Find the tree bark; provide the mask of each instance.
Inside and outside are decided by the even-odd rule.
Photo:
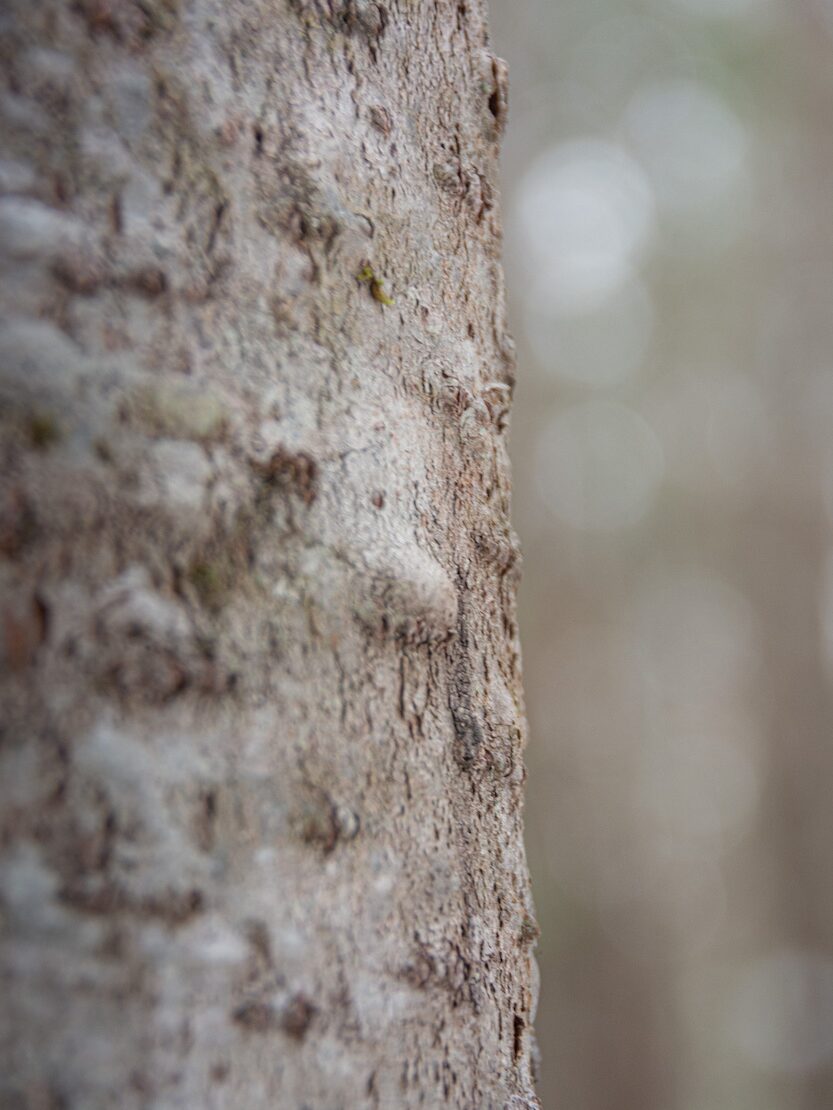
[[[496,161],[506,110],[506,67],[490,53],[481,0],[9,0],[0,24],[3,72],[0,249],[2,257],[2,746],[0,750],[3,1017],[0,1104],[12,1107],[520,1108],[537,1106],[531,1074],[535,927],[521,831],[523,717],[514,597],[518,554],[510,527],[506,424],[513,354],[504,322]]]

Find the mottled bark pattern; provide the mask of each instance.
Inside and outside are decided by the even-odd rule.
[[[537,1106],[531,1080],[534,928],[521,835],[523,717],[514,605],[517,553],[510,525],[505,419],[511,390],[512,344],[505,332],[497,196],[497,151],[506,113],[506,67],[490,54],[481,0],[11,0],[3,6],[0,192],[2,456],[0,522],[3,651],[0,846],[3,945],[0,1104],[11,1107],[496,1108]]]

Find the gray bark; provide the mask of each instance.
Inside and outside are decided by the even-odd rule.
[[[506,416],[512,381],[512,346],[505,330],[496,189],[498,144],[506,112],[506,69],[489,51],[482,0],[13,0],[3,5],[0,191],[2,454],[0,525],[3,669],[0,762],[0,879],[3,939],[0,1104],[12,1107],[532,1107],[533,919],[521,830],[523,718],[514,598],[518,550],[509,525]]]

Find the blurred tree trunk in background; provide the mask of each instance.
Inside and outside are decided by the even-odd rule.
[[[489,53],[482,3],[345,0],[55,0],[4,6],[0,236],[2,255],[2,750],[2,1105],[70,1107],[532,1107],[533,922],[521,833],[523,731],[505,426],[513,362],[503,314],[496,160],[506,109],[505,67]]]

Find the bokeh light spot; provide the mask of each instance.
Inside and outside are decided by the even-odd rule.
[[[710,206],[724,198],[742,179],[747,142],[744,128],[739,119],[724,102],[704,85],[690,80],[654,82],[641,90],[631,100],[626,113],[627,130],[652,183],[659,207],[670,214],[684,214]]]
[[[728,1008],[727,1021],[730,1039],[751,1062],[764,1069],[795,1074],[811,1072],[829,1063],[833,1056],[833,959],[824,955],[785,947],[756,960],[739,973]]]
[[[654,578],[634,600],[632,617],[634,642],[642,660],[646,690],[654,692],[655,707],[691,705],[703,712],[707,701],[713,702],[740,694],[755,674],[760,663],[761,635],[757,614],[745,597],[728,583],[715,576],[682,568]]]
[[[546,276],[534,284],[527,299],[526,330],[534,353],[541,366],[551,374],[565,380],[594,387],[606,387],[625,381],[638,371],[648,351],[654,327],[654,313],[652,301],[644,286],[636,280],[627,280],[599,303],[565,306],[558,294],[553,299],[553,285]]]
[[[537,447],[537,479],[540,496],[560,521],[580,530],[612,530],[635,524],[649,511],[659,490],[664,470],[663,454],[658,439],[646,421],[635,411],[615,402],[596,400],[573,406],[556,415],[541,435]]]
[[[547,150],[534,162],[521,183],[515,209],[530,267],[530,274],[549,284],[550,303],[569,309],[597,303],[631,275],[634,264],[645,247],[653,228],[653,197],[645,175],[633,159],[615,144],[589,139],[566,143]]]

